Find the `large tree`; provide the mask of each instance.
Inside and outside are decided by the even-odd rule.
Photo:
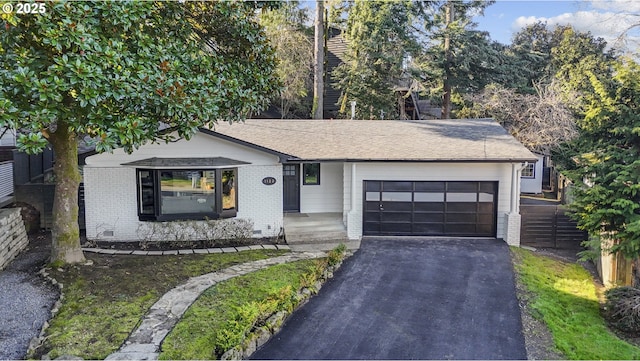
[[[571,141],[578,135],[574,115],[562,92],[559,82],[556,81],[550,84],[541,84],[537,86],[535,94],[522,94],[513,88],[508,88],[495,83],[486,87],[479,93],[468,96],[473,104],[473,108],[466,108],[462,110],[460,115],[464,117],[490,117],[495,119],[512,135],[529,149],[547,155],[563,143]]]
[[[342,91],[340,102],[340,114],[346,117],[350,110],[349,102],[356,101],[356,117],[363,119],[391,118],[397,115],[397,101],[394,90],[403,76],[403,64],[411,53],[415,51],[416,44],[411,29],[411,17],[413,4],[409,1],[391,1],[385,2],[361,0],[355,0],[348,9],[348,14],[344,36],[348,44],[345,61],[334,70],[332,78],[340,80],[334,85]]]
[[[597,257],[601,249],[613,252],[619,251],[629,258],[638,258],[640,254],[640,65],[631,60],[626,60],[615,63],[615,71],[612,79],[599,78],[593,74],[588,75],[591,86],[596,90],[585,106],[584,117],[578,123],[580,134],[578,138],[565,146],[556,158],[567,174],[574,182],[574,201],[571,205],[574,211],[580,227],[596,237],[592,243]]]
[[[275,49],[275,53],[278,61],[276,71],[282,85],[281,91],[274,97],[273,102],[280,112],[282,118],[301,117],[308,117],[312,110],[307,101],[312,85],[312,78],[310,74],[313,68],[314,53],[312,40],[306,25],[308,18],[305,10],[299,7],[299,1],[287,1],[281,3],[280,7],[273,9],[266,9],[260,13],[260,22],[265,28],[266,34],[270,42]]]
[[[415,62],[421,70],[425,88],[430,89],[431,96],[437,96],[440,100],[443,118],[450,118],[454,93],[463,93],[465,87],[472,89],[476,83],[490,83],[481,79],[487,79],[487,74],[494,72],[495,66],[499,64],[499,54],[486,33],[474,30],[475,24],[472,20],[473,16],[481,13],[493,1],[466,0],[462,1],[443,0],[439,1],[416,2],[416,13],[421,25],[417,26],[424,51],[421,57],[417,58]]]
[[[261,28],[255,20],[255,4],[239,2],[72,2],[44,2],[45,10],[42,14],[3,15],[0,36],[0,126],[22,130],[17,142],[22,149],[32,153],[39,152],[49,143],[57,156],[54,168],[56,180],[52,235],[52,261],[80,262],[84,259],[79,242],[77,194],[80,177],[77,165],[77,138],[88,135],[96,139],[96,150],[102,152],[122,147],[129,152],[149,141],[171,140],[171,133],[162,130],[171,127],[179,137],[189,138],[202,125],[212,125],[218,120],[237,121],[248,114],[262,110],[279,84],[273,73],[275,62],[273,52]]]

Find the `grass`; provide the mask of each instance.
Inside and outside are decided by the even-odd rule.
[[[596,289],[591,274],[579,265],[562,262],[547,257],[536,255],[529,251],[517,248],[512,248],[517,273],[529,292],[528,306],[533,310],[533,316],[543,321],[552,333],[555,345],[568,359],[582,360],[587,359],[640,359],[640,349],[620,339],[610,331],[601,315]]]
[[[282,308],[292,311],[295,301],[295,293],[304,282],[305,275],[313,272],[317,267],[317,260],[306,260],[271,267],[223,282],[205,291],[189,309],[163,342],[160,359],[217,359],[227,350],[242,342],[244,336],[261,317],[265,317]]]
[[[271,250],[258,250],[224,254],[167,256],[110,256],[87,253],[86,257],[94,263],[90,266],[70,266],[50,271],[52,277],[64,285],[64,299],[60,310],[51,321],[46,333],[46,342],[29,358],[39,358],[48,352],[52,360],[62,355],[73,355],[88,359],[103,359],[117,350],[151,305],[157,301],[164,293],[182,283],[190,277],[216,271],[237,264],[282,255],[285,251]]]

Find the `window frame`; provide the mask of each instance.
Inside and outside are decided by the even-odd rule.
[[[320,185],[321,166],[319,162],[316,162],[312,163],[303,163],[302,168],[302,177],[303,185]],[[306,170],[307,166],[316,166],[317,164],[317,170],[316,181],[314,182],[307,181],[307,174]]]
[[[528,163],[521,171],[521,178],[529,179],[533,179],[535,178],[536,168],[536,163]],[[527,170],[527,174],[525,176],[525,170]],[[529,172],[529,168],[530,170],[530,175]]]
[[[165,221],[188,220],[200,220],[213,219],[232,218],[237,216],[238,208],[238,172],[236,167],[226,167],[224,168],[206,169],[198,168],[164,169],[146,168],[136,168],[137,211],[139,221],[153,221],[160,222]],[[161,203],[162,192],[161,187],[161,172],[190,172],[215,171],[215,188],[214,198],[216,211],[201,213],[188,213],[162,214]],[[152,175],[153,205],[153,215],[149,212],[143,213],[142,200],[142,192],[143,186],[149,187],[149,185],[141,185],[141,172],[150,172]],[[226,171],[233,171],[235,177],[233,186],[235,207],[232,209],[223,209],[223,200],[224,192],[222,182],[222,174]]]

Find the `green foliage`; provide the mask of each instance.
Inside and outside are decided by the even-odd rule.
[[[494,78],[501,78],[503,72],[501,68],[504,61],[501,51],[501,46],[489,39],[488,33],[474,30],[475,25],[472,21],[472,17],[483,12],[485,8],[493,3],[489,1],[445,1],[420,2],[416,4],[416,15],[421,43],[421,50],[414,60],[414,66],[420,75],[419,79],[431,98],[440,98],[443,105],[448,101],[444,95],[450,87],[452,94],[463,94],[480,89]],[[451,13],[451,21],[447,20],[447,13]]]
[[[350,101],[356,101],[356,118],[365,119],[392,119],[397,117],[397,100],[394,89],[403,77],[403,61],[417,46],[411,30],[411,19],[412,3],[408,1],[376,1],[356,0],[349,9],[344,37],[348,43],[345,62],[338,66],[333,72],[332,77],[336,87],[343,92],[340,101],[340,114],[344,117],[350,116]]]
[[[87,255],[94,263],[94,267],[56,266],[50,270],[51,276],[64,285],[64,298],[59,312],[50,322],[50,327],[46,330],[44,346],[28,357],[39,359],[42,354],[48,353],[52,359],[62,355],[73,355],[88,359],[103,359],[117,350],[152,305],[167,291],[192,277],[212,272],[237,264],[280,255],[282,251],[265,250],[222,254],[154,257],[142,256],[124,256],[118,257],[95,255]]]
[[[88,136],[94,138],[96,151],[105,152],[121,147],[130,152],[147,142],[191,137],[201,125],[210,126],[218,120],[235,121],[263,109],[279,85],[274,73],[275,58],[262,29],[255,19],[255,6],[241,2],[200,2],[102,1],[90,2],[46,1],[44,14],[17,14],[2,17],[0,37],[0,126],[20,130],[22,134],[17,139],[20,149],[33,153],[40,152],[49,141],[57,155],[55,171],[58,184],[66,184],[57,191],[55,205],[71,204],[78,182],[76,142],[79,137]],[[75,207],[61,206],[55,210],[52,256],[73,263],[81,260]],[[176,132],[164,132],[170,127]]]
[[[538,256],[529,251],[512,247],[517,274],[526,287],[528,309],[533,310],[533,316],[542,320],[551,331],[555,345],[567,358],[573,360],[596,359],[637,359],[640,355],[640,349],[618,338],[609,330],[600,314],[599,304],[594,283],[591,274],[579,265],[560,262],[544,256]]]
[[[296,293],[301,286],[300,281],[305,274],[313,271],[315,260],[305,260],[271,267],[225,281],[205,291],[195,303],[190,307],[164,341],[162,347],[161,359],[217,359],[226,351],[241,344],[250,330],[256,325],[260,325],[272,314],[280,310],[291,311],[298,301]]]
[[[219,119],[234,120],[263,108],[278,83],[272,74],[275,59],[261,28],[252,18],[252,9],[238,2],[71,2],[46,2],[47,13],[40,15],[16,15],[13,24],[3,19],[0,38],[0,125],[23,130],[38,137],[20,137],[19,144],[33,152],[43,149],[42,137],[48,138],[59,126],[66,126],[76,135],[88,134],[97,138],[96,150],[104,152],[122,146],[129,151],[148,141],[160,138],[168,140],[169,135],[158,133],[162,125],[174,127],[180,136],[190,137],[201,124],[209,124]]]
[[[575,200],[571,205],[580,227],[594,236],[604,235],[603,240],[612,242],[599,244],[602,249],[613,252],[621,251],[627,258],[637,258],[640,254],[640,66],[632,61],[628,60],[616,63],[613,79],[599,78],[593,75],[589,77],[593,88],[598,90],[585,106],[584,118],[578,122],[580,134],[576,140],[563,147],[558,154],[557,159],[575,185],[573,195]]]
[[[640,289],[633,287],[619,287],[610,289],[605,292],[606,301],[605,308],[605,316],[611,325],[624,332],[632,334],[636,334],[640,332]]]
[[[262,11],[259,16],[260,24],[264,26],[266,35],[275,50],[275,55],[278,60],[276,68],[277,75],[282,84],[282,88],[279,93],[273,97],[273,105],[278,107],[283,118],[298,117],[309,114],[311,106],[308,95],[312,86],[310,75],[313,69],[313,45],[308,28],[305,24],[308,20],[306,12],[300,8],[298,1],[287,1],[281,3],[280,8]]]

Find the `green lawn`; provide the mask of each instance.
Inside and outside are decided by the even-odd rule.
[[[241,343],[246,333],[263,318],[282,308],[290,310],[294,305],[296,292],[300,287],[305,275],[313,272],[316,268],[317,260],[306,260],[271,267],[222,282],[206,291],[190,307],[164,341],[159,359],[195,359],[200,360],[217,359],[227,350]]]
[[[608,329],[601,315],[596,290],[591,274],[578,264],[565,263],[518,248],[512,248],[517,273],[529,292],[529,305],[533,312],[533,316],[543,321],[551,331],[556,348],[569,359],[577,360],[594,359],[640,359],[640,349],[620,339]]]
[[[38,359],[47,352],[52,359],[62,355],[70,355],[79,356],[85,359],[102,359],[117,350],[148,309],[153,304],[167,291],[186,281],[190,277],[204,274],[226,268],[232,265],[281,255],[287,252],[274,250],[257,250],[223,254],[167,256],[135,256],[129,255],[111,256],[87,253],[86,257],[94,263],[90,266],[69,266],[64,268],[51,270],[51,276],[63,284],[64,299],[59,312],[50,322],[50,326],[46,332],[44,345],[29,357]]]

